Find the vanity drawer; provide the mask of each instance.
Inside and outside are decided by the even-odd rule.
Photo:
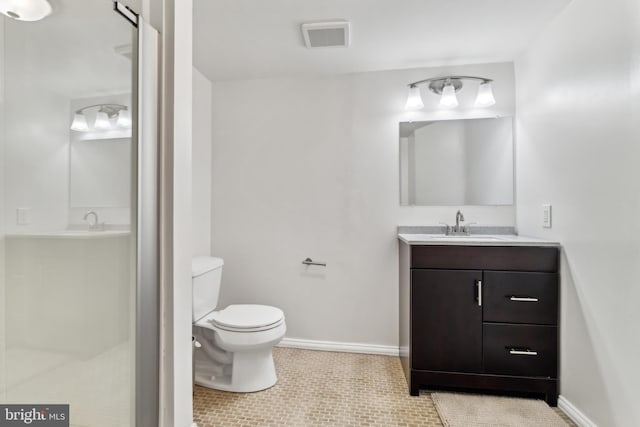
[[[496,270],[509,271],[558,272],[559,249],[557,247],[481,246],[435,245],[414,246],[411,249],[411,268],[440,269]]]
[[[513,272],[503,271],[484,271],[483,302],[483,320],[487,322],[510,323],[521,323],[551,325],[558,325],[558,273]]]
[[[490,374],[502,374],[516,376],[543,377],[557,378],[557,352],[558,348],[557,327],[553,326],[490,324],[484,323],[483,328],[483,372]]]

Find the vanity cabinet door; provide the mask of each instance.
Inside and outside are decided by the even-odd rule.
[[[480,373],[482,366],[482,308],[478,298],[478,284],[482,279],[482,270],[447,270],[413,269],[411,283],[411,364],[414,369],[423,370]]]

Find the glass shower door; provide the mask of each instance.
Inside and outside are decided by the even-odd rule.
[[[107,0],[59,0],[49,15],[35,22],[25,22],[0,15],[0,246],[0,404],[69,404],[71,426],[135,426],[137,231],[137,139],[135,135],[135,84],[137,29],[114,9],[114,4]]]

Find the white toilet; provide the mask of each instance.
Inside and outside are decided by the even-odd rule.
[[[192,261],[193,305],[193,334],[202,346],[195,351],[195,384],[215,389],[234,392],[253,392],[266,389],[276,384],[277,380],[271,349],[284,337],[286,330],[284,314],[280,309],[271,306],[242,304],[229,306],[222,310],[216,311],[220,289],[223,259],[214,257],[196,257]]]

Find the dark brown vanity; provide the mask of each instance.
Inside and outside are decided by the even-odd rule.
[[[427,244],[400,238],[400,356],[411,395],[418,395],[420,389],[443,389],[543,396],[549,405],[556,406],[558,394],[559,324],[559,247],[555,244],[543,244],[516,242],[493,242],[489,244],[439,243],[435,240]]]

